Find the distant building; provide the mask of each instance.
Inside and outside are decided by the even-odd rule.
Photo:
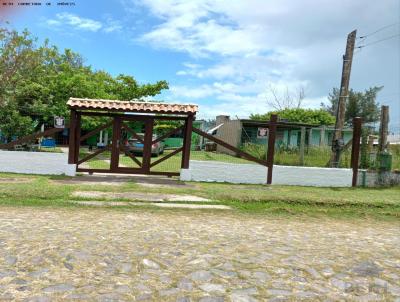
[[[267,140],[267,136],[261,135],[264,129],[269,127],[269,121],[260,121],[248,119],[239,119],[231,120],[229,116],[224,115],[216,117],[216,125],[214,133],[216,137],[234,146],[239,148],[247,143],[262,144],[266,144]],[[318,126],[310,124],[301,123],[297,123],[280,120],[277,124],[276,143],[277,146],[293,147],[298,147],[300,144],[300,138],[301,128],[304,127],[306,131],[305,144],[309,146],[330,146],[333,138],[334,128],[329,126]],[[346,144],[352,137],[352,128],[345,128],[343,137]],[[234,153],[218,145],[216,151],[230,154]]]
[[[387,142],[391,144],[392,145],[396,145],[400,144],[400,133],[394,134],[396,133],[392,133],[387,136]]]

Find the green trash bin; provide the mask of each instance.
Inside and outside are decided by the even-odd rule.
[[[391,154],[388,152],[385,151],[378,154],[377,159],[378,167],[380,171],[391,171],[392,167],[392,154]]]

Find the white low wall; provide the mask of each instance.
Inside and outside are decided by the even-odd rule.
[[[235,164],[213,161],[199,161],[191,160],[189,164],[189,169],[182,169],[180,175],[181,180],[188,181],[222,182],[253,184],[266,184],[267,168],[257,164]]]
[[[250,184],[266,184],[267,172],[267,167],[256,164],[235,164],[212,161],[194,161],[190,161],[189,169],[182,169],[180,178],[184,181],[224,182]],[[325,187],[350,187],[352,182],[352,169],[347,169],[304,167],[284,166],[274,165],[272,184],[289,185],[314,186]]]
[[[76,166],[68,164],[68,153],[35,152],[12,151],[0,151],[0,172],[7,172],[29,174],[66,175],[71,176],[75,176]]]
[[[302,167],[274,165],[273,171],[272,184],[289,185],[313,186],[322,187],[351,187],[353,173],[351,169],[337,168]]]

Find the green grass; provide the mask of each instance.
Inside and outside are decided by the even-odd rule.
[[[304,162],[304,166],[315,167],[326,167],[331,155],[331,149],[328,145],[324,147],[310,147],[305,149]],[[191,151],[190,160],[212,161],[216,161],[239,164],[255,164],[254,162],[222,153],[199,151]],[[298,148],[287,149],[277,148],[275,151],[274,164],[281,165],[296,166],[300,166],[299,152]],[[179,172],[181,164],[181,153],[179,153],[151,169],[153,171],[158,171]],[[106,151],[91,159],[87,163],[90,168],[101,169],[108,169],[110,165],[106,160],[110,160],[111,156],[111,151]],[[260,159],[265,159],[265,146],[253,144],[249,144],[241,149]],[[391,145],[390,150],[393,159],[392,170],[400,170],[400,145]],[[346,150],[341,157],[340,168],[350,168],[351,150]],[[120,165],[135,168],[139,166],[128,157],[121,153],[120,158]],[[152,157],[151,162],[153,162],[168,154],[174,150],[166,150],[163,155],[156,157]],[[88,151],[81,151],[80,158],[88,155]],[[138,160],[142,163],[142,157],[137,155]]]
[[[295,166],[322,167],[326,167],[330,159],[332,152],[330,146],[325,146],[317,147],[315,146],[305,147],[304,157],[304,161],[303,165],[300,161],[300,151],[298,147],[285,148],[281,147],[276,147],[274,155],[274,164],[280,165]],[[243,151],[247,152],[256,157],[262,159],[266,159],[266,147],[263,145],[255,144],[251,143],[247,143],[242,149]],[[350,166],[351,150],[349,149],[342,153],[340,164],[340,168],[349,168]]]
[[[53,148],[46,148],[42,147],[37,151],[40,152],[44,152],[57,153],[61,153],[63,152],[61,148],[57,147]]]
[[[78,190],[117,192],[143,192],[181,194],[191,194],[212,199],[215,203],[228,205],[234,208],[235,212],[256,215],[268,215],[310,217],[326,216],[338,218],[366,218],[396,220],[400,221],[400,187],[382,188],[377,189],[369,188],[322,188],[291,186],[234,185],[230,184],[202,183],[190,183],[190,186],[179,188],[152,188],[140,186],[132,181],[120,186],[108,186],[92,184],[86,185],[57,184],[51,180],[58,179],[68,179],[68,177],[18,175],[14,174],[0,174],[0,178],[31,178],[32,182],[20,183],[8,183],[0,182],[0,205],[29,206],[76,206],[68,202],[72,199],[76,200],[81,198],[71,197],[72,192]]]
[[[254,162],[248,161],[244,159],[232,156],[225,154],[213,152],[197,151],[191,151],[190,160],[217,161],[240,164],[254,164]],[[155,166],[150,171],[180,172],[182,155],[181,152]],[[106,161],[111,159],[111,151],[106,151],[91,159],[87,163],[89,168],[98,169],[109,169],[110,163]],[[130,157],[123,154],[120,154],[119,162],[121,167],[139,168],[138,166]],[[150,162],[154,162],[174,151],[172,150],[165,150],[164,154],[157,157],[153,156]],[[80,159],[81,159],[88,155],[88,152],[80,152]],[[142,156],[138,155],[135,155],[138,160],[142,163]]]
[[[304,158],[304,162],[303,166],[314,167],[326,167],[330,159],[332,152],[330,147],[309,147],[305,149]],[[298,148],[291,150],[278,150],[275,154],[274,163],[280,165],[300,165],[300,153]],[[350,166],[351,150],[347,150],[341,154],[340,167],[343,168],[349,168]]]

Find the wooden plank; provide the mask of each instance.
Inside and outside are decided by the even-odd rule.
[[[110,121],[110,122],[98,127],[95,129],[84,135],[80,137],[80,140],[81,142],[92,136],[105,129],[111,127],[113,123],[113,121]]]
[[[112,173],[111,169],[99,169],[83,168],[79,168],[79,167],[75,170],[78,172],[96,173]]]
[[[146,115],[140,114],[142,115],[129,114],[129,115],[121,113],[116,113],[96,112],[84,111],[80,111],[81,115],[84,116],[89,116],[110,117],[120,117],[125,121],[144,121],[149,119],[160,120],[186,120],[187,116],[187,115],[183,116],[173,115],[156,115],[152,114]]]
[[[180,173],[178,172],[161,172],[155,171],[151,171],[145,174],[155,175],[159,175],[171,177],[174,176],[180,176]]]
[[[81,168],[77,168],[77,172],[96,173],[110,173],[129,174],[150,175],[159,175],[171,177],[174,176],[178,176],[181,174],[178,172],[166,172],[150,171],[145,173],[142,169],[124,168],[118,168],[118,169],[114,171],[110,169],[99,169]]]
[[[151,143],[154,144],[158,142],[161,141],[166,138],[178,132],[183,129],[184,129],[184,126],[183,125],[179,127],[174,129],[171,131],[159,137]]]
[[[353,131],[352,150],[352,154],[351,160],[353,172],[352,182],[352,186],[355,187],[357,186],[358,173],[359,157],[360,149],[360,145],[361,129],[362,119],[359,117],[355,117],[353,120]]]
[[[179,148],[170,153],[158,160],[150,164],[150,167],[153,167],[162,162],[175,155],[183,150],[183,147],[182,147],[180,148]]]
[[[270,117],[270,123],[268,139],[268,143],[267,164],[268,169],[267,174],[267,184],[271,184],[272,182],[272,176],[273,166],[274,156],[275,142],[277,125],[277,120],[278,118],[276,114],[272,114]]]
[[[162,115],[158,116],[160,115],[157,115],[150,117],[155,120],[176,120],[180,121],[181,120],[185,120],[186,118],[186,116],[175,116],[177,115],[170,116]]]
[[[80,160],[77,161],[77,163],[78,165],[83,163],[84,162],[85,162],[90,159],[106,151],[107,150],[109,150],[111,146],[109,145],[104,148],[100,149],[99,149],[96,151],[90,154],[84,158]]]
[[[171,177],[174,176],[178,176],[181,174],[178,172],[164,172],[152,171],[145,173],[142,169],[124,168],[120,168],[115,171],[113,171],[109,169],[95,169],[83,168],[79,168],[78,167],[77,172],[98,173],[110,173],[127,174],[148,175],[159,175]]]
[[[185,123],[185,129],[183,145],[183,151],[181,164],[181,168],[184,169],[188,169],[189,167],[190,154],[191,142],[192,135],[193,121],[193,116],[188,116],[188,117]]]
[[[142,166],[145,172],[149,172],[150,170],[151,157],[152,137],[154,122],[154,120],[150,119],[149,120],[145,122],[145,134],[144,138],[143,155],[143,161]]]
[[[119,167],[114,171],[111,172],[113,173],[117,173],[134,174],[146,174],[143,169],[144,168],[140,168],[124,167]]]
[[[253,161],[261,165],[266,166],[267,166],[267,162],[264,160],[259,159],[233,146],[228,144],[223,141],[208,134],[197,128],[193,128],[192,131],[226,148],[236,153],[240,156],[250,161]]]
[[[124,144],[120,144],[120,145],[124,150],[129,157],[140,167],[142,167],[142,163],[135,157],[133,153],[129,152],[129,151],[128,147],[123,145]]]
[[[135,139],[139,140],[142,144],[144,144],[144,140],[132,129],[128,126],[123,123],[122,122],[121,126],[132,135]]]
[[[37,132],[33,134],[22,137],[14,141],[4,144],[0,145],[0,149],[9,149],[13,147],[15,146],[13,145],[17,145],[45,136],[49,136],[55,134],[55,133],[63,131],[65,129],[59,128],[50,128],[52,129],[48,129],[43,132]]]

